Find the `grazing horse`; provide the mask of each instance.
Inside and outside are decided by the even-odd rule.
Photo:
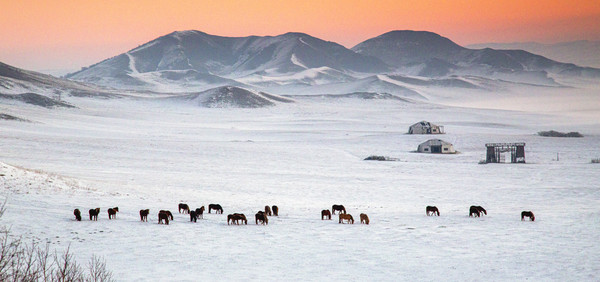
[[[81,215],[81,213],[79,209],[74,209],[74,215],[77,221],[81,221],[82,220]]]
[[[273,216],[278,216],[278,206],[274,205],[272,207]]]
[[[195,210],[191,210],[190,212],[189,210],[190,217],[190,221],[193,222],[197,222],[197,214]]]
[[[230,222],[232,223],[230,224],[238,224],[239,226],[239,221],[243,221],[241,222],[247,225],[247,219],[245,215],[243,214],[235,213],[233,214],[229,214],[227,218],[227,222],[229,226]]]
[[[345,220],[349,223],[354,224],[354,220],[352,216],[353,215],[347,214],[341,214],[340,212],[339,217],[339,222],[340,224],[344,222],[342,221]]]
[[[525,217],[528,217],[531,221],[535,221],[535,217],[533,213],[530,211],[522,211],[521,216],[521,220],[523,221]]]
[[[479,206],[471,206],[469,210],[469,216],[472,217],[480,217],[482,213],[486,215],[487,215],[487,212],[483,207]]]
[[[267,224],[268,226],[268,218],[266,214],[262,211],[260,211],[256,213],[255,218],[255,224],[259,224],[258,223],[260,220],[263,225]]]
[[[142,209],[142,211],[141,209],[139,213],[140,215],[141,221],[143,221],[147,222],[147,217],[149,213],[149,209]]]
[[[90,209],[89,211],[89,215],[90,221],[93,220],[97,221],[99,212],[100,212],[100,208],[95,208],[97,209]]]
[[[161,210],[158,214],[158,224],[162,224],[164,221],[164,224],[168,225],[169,223],[169,217],[170,217],[167,211]]]
[[[160,210],[159,213],[163,213],[167,214],[167,215],[170,219],[171,220],[173,221],[174,219],[172,213],[168,210]]]
[[[346,214],[346,210],[344,206],[342,205],[332,205],[332,214],[335,214],[335,211],[338,211],[338,213],[342,213],[342,211],[345,215]]]
[[[364,224],[368,225],[370,221],[369,220],[368,216],[366,214],[362,213],[360,214],[360,218],[361,224],[365,223]]]
[[[203,218],[203,213],[205,209],[205,207],[203,206],[200,208],[198,208],[195,210],[197,217],[202,218]]]
[[[184,214],[188,213],[189,215],[190,209],[188,205],[183,203],[180,203],[178,207],[179,213],[182,213],[182,209]]]
[[[322,210],[321,213],[322,220],[324,220],[326,218],[329,220],[331,220],[331,212],[329,210],[325,209],[326,210]]]
[[[222,209],[221,205],[217,204],[209,204],[208,213],[211,213],[211,210],[215,210],[215,213],[218,213],[223,214],[223,207]]]
[[[118,207],[113,207],[115,208],[110,208],[106,211],[108,212],[108,216],[109,220],[112,219],[116,219],[116,214],[119,210]]]
[[[426,212],[427,216],[430,216],[435,215],[440,216],[440,214],[438,208],[435,206],[427,206],[426,208]]]
[[[263,209],[265,209],[264,213],[269,216],[272,216],[272,212],[270,207],[268,205]]]

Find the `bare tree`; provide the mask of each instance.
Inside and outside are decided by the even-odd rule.
[[[105,261],[93,255],[88,265],[88,272],[76,262],[69,246],[65,252],[60,254],[56,252],[51,256],[48,243],[44,248],[38,246],[33,240],[31,244],[24,244],[22,238],[11,239],[10,230],[4,226],[0,226],[0,281],[29,282],[41,281],[48,282],[97,282],[114,281],[112,274],[106,267]],[[0,206],[0,218],[6,209],[6,199]]]

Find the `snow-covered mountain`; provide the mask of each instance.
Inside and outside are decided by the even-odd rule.
[[[187,83],[193,81],[195,85],[189,84],[196,90],[203,86],[209,88],[221,85],[229,85],[244,86],[239,83],[232,81],[231,78],[260,75],[271,76],[301,72],[324,67],[343,72],[384,72],[389,68],[377,58],[358,54],[336,43],[322,40],[303,33],[288,33],[277,36],[222,37],[208,34],[198,31],[178,31],[158,38],[127,52],[71,74],[67,75],[68,78],[122,88],[152,88],[157,84],[178,84],[183,81]],[[185,75],[173,75],[173,71],[186,71]]]
[[[424,96],[423,90],[430,87],[475,88],[490,90],[495,89],[475,84],[467,85],[469,80],[499,81],[503,84],[525,84],[549,87],[560,87],[566,84],[564,78],[581,77],[594,80],[600,77],[600,69],[581,67],[573,64],[557,62],[522,50],[471,49],[463,47],[435,33],[420,31],[393,31],[365,41],[351,49],[301,33],[288,33],[276,36],[226,37],[211,35],[198,31],[177,31],[158,38],[124,53],[68,75],[70,79],[121,89],[128,89],[167,93],[196,93],[219,87],[232,86],[281,95],[304,94],[344,94],[358,92],[377,92],[412,98]],[[497,83],[485,83],[489,86]]]
[[[431,32],[402,30],[389,32],[363,42],[351,48],[358,53],[376,57],[393,66],[400,73],[429,77],[435,77],[451,75],[474,75],[507,80],[522,83],[529,83],[553,86],[557,85],[550,75],[558,75],[592,77],[600,77],[600,69],[580,67],[573,64],[557,62],[544,57],[521,50],[497,50],[489,48],[481,49],[471,49],[465,48],[440,35]]]
[[[493,48],[494,49],[513,50],[518,49],[541,55],[550,59],[562,62],[568,62],[583,66],[598,68],[600,68],[600,41],[579,40],[579,41],[562,42],[553,44],[545,44],[534,42],[493,43],[484,43],[468,45],[465,47],[473,49]]]

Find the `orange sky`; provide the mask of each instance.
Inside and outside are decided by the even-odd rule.
[[[56,69],[77,69],[126,51],[162,35],[178,30],[196,29],[210,34],[226,36],[276,35],[291,31],[304,32],[322,39],[337,42],[349,48],[367,39],[389,31],[406,29],[433,31],[462,45],[487,42],[535,41],[549,43],[583,39],[600,41],[600,0],[594,0],[524,0],[491,1],[485,0],[417,0],[413,1],[389,0],[300,1],[270,0],[259,1],[241,0],[237,1],[217,0],[198,1],[124,0],[81,1],[75,0],[38,1],[34,0],[0,0],[0,61],[20,67],[33,70]]]

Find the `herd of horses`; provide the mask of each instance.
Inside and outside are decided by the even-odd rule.
[[[331,220],[332,214],[335,214],[336,210],[338,213],[339,223],[341,224],[345,222],[350,224],[354,224],[354,219],[351,214],[347,214],[345,207],[342,205],[337,205],[333,204],[330,212],[328,209],[321,210],[321,219],[324,220]],[[368,217],[365,213],[361,213],[359,216],[360,218],[361,224],[365,224],[368,225],[370,221]]]
[[[333,214],[338,212],[339,224],[345,223],[354,224],[354,218],[346,212],[346,208],[342,205],[333,204],[331,210],[325,209],[321,211],[321,220],[331,220]],[[278,216],[279,210],[278,206],[270,206],[266,205],[263,210],[259,211],[255,214],[255,224],[268,225],[268,216]],[[192,210],[186,203],[179,203],[178,210],[180,214],[190,214],[190,222],[197,222],[197,218],[202,218],[205,210],[205,206]],[[241,213],[234,213],[227,216],[227,225],[233,224],[238,225],[243,224],[247,225],[248,221],[245,215]],[[174,219],[173,214],[168,210],[160,210],[158,214],[158,224],[164,224],[168,225],[169,221]],[[480,217],[483,215],[487,215],[487,211],[481,206],[470,206],[469,211],[469,217]],[[426,216],[440,216],[439,209],[435,206],[426,206]],[[214,210],[216,214],[223,214],[223,209],[221,205],[217,204],[208,204],[208,213]],[[100,212],[100,208],[89,209],[89,217],[90,221],[97,221]],[[535,215],[530,211],[522,211],[521,216],[522,222],[526,217],[531,221],[535,221]],[[116,214],[120,209],[117,207],[107,209],[109,219],[116,219]],[[141,221],[146,222],[149,213],[149,209],[141,209],[139,213]],[[369,218],[364,212],[359,215],[361,224],[369,224]],[[74,209],[74,215],[77,221],[82,221],[80,209]]]

